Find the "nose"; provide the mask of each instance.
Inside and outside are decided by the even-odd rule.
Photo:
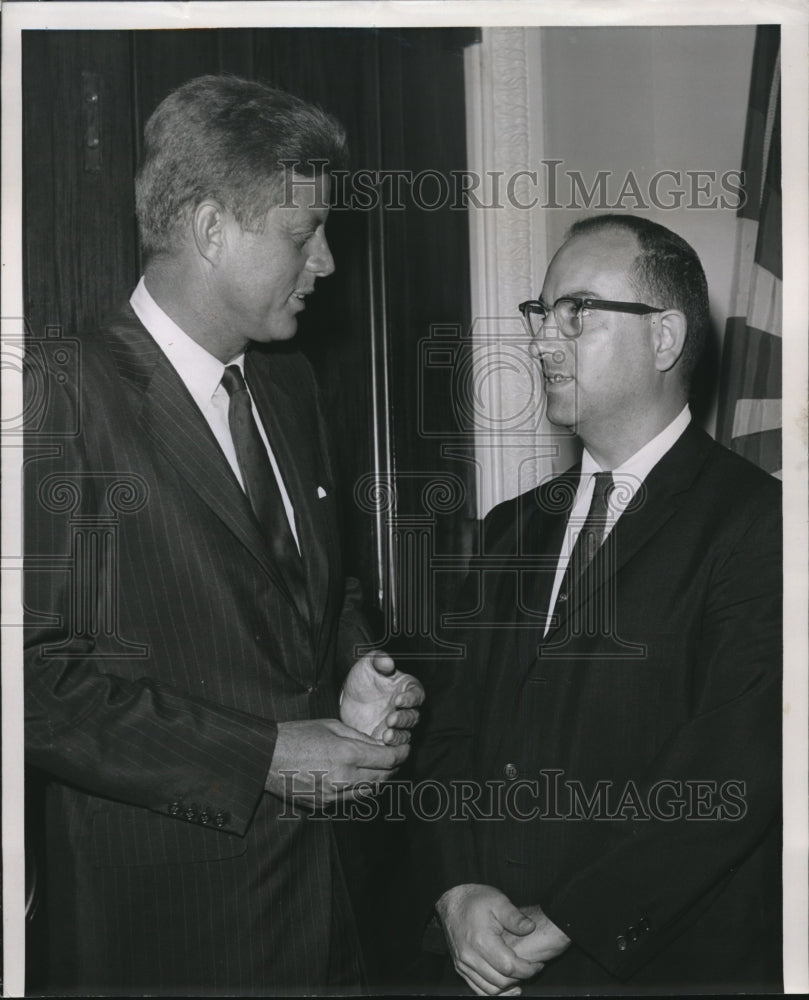
[[[561,334],[555,310],[551,308],[547,313],[541,326],[535,337],[537,341],[548,339],[559,338]]]
[[[529,346],[529,354],[541,360],[552,360],[558,364],[564,359],[564,351],[560,349],[560,342],[566,341],[559,328],[557,318],[554,310],[550,309],[538,331],[532,336],[532,340]]]
[[[321,227],[315,234],[311,243],[309,256],[305,267],[320,277],[325,277],[333,273],[335,269],[335,265],[324,231]]]

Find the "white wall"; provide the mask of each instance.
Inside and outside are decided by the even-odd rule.
[[[638,211],[678,232],[695,247],[705,266],[710,289],[716,358],[730,307],[736,243],[736,210],[755,32],[755,26],[629,28],[483,28],[481,44],[466,50],[469,167],[480,174],[500,170],[505,178],[536,170],[535,183],[523,176],[515,192],[524,205],[535,197],[537,205],[528,212],[507,202],[494,211],[469,209],[476,374],[481,400],[475,451],[478,468],[478,516],[482,516],[496,503],[524,491],[576,461],[578,448],[574,437],[547,424],[535,362],[524,357],[527,347],[515,307],[520,300],[539,294],[548,262],[574,220],[601,210],[622,210],[598,203],[587,208],[581,190],[574,197],[571,176],[575,171],[589,191],[605,171],[604,201],[615,204],[630,177],[647,209],[628,194],[622,209]],[[663,178],[657,189],[658,202],[680,204],[673,209],[653,205],[652,178],[665,169],[680,176]],[[555,199],[548,188],[550,161],[557,161]],[[709,432],[715,427],[715,399],[702,419]],[[687,172],[708,172],[697,179]]]
[[[756,26],[739,26],[635,28],[537,28],[541,38],[542,115],[531,120],[531,131],[542,138],[543,159],[564,161],[556,169],[560,178],[559,203],[569,203],[569,185],[564,183],[564,171],[579,170],[590,189],[600,171],[611,171],[608,196],[614,202],[629,171],[635,175],[647,202],[650,179],[660,170],[680,171],[682,184],[664,177],[658,192],[670,201],[669,193],[676,188],[687,192],[680,208],[652,208],[642,214],[677,231],[695,247],[703,262],[709,282],[713,323],[717,338],[722,336],[731,301],[736,233],[735,196],[718,181],[725,172],[740,170]],[[578,217],[591,215],[595,209],[549,209],[545,210],[549,254],[562,243],[565,229]],[[702,178],[709,191],[695,195],[686,171],[714,171],[718,182]],[[722,195],[733,207],[689,207],[689,202],[721,202]],[[536,261],[539,288],[547,261]],[[713,430],[715,415],[712,410],[706,423]],[[627,197],[625,207],[634,210],[634,198]]]

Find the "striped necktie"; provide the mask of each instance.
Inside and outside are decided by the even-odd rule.
[[[595,484],[589,510],[576,541],[560,588],[557,600],[566,600],[571,587],[575,585],[592,561],[603,542],[606,530],[610,496],[614,487],[612,472],[597,472],[594,476]]]

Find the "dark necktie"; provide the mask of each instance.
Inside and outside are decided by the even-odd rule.
[[[592,560],[604,539],[610,495],[614,485],[611,472],[600,472],[595,474],[595,483],[588,513],[574,546],[556,598],[555,608],[544,603],[551,600],[551,593],[547,592],[542,597],[539,573],[529,574],[525,596],[526,606],[537,612],[541,610],[556,618],[565,617],[563,608],[570,597],[571,588]],[[543,636],[550,636],[554,627],[550,622],[538,633],[532,629],[526,628],[521,630],[519,643],[521,662],[528,664],[537,658],[538,642],[544,642]],[[561,640],[563,645],[569,640],[566,634]]]
[[[558,599],[565,600],[571,586],[574,586],[592,561],[603,541],[606,529],[610,497],[614,484],[611,472],[597,472],[594,477],[595,483],[589,510],[573,549],[560,589]]]
[[[280,489],[265,446],[253,416],[251,399],[239,365],[226,366],[221,382],[229,396],[228,421],[245,491],[257,520],[268,542],[276,564],[286,580],[298,608],[306,614],[307,604],[302,561],[292,533]]]

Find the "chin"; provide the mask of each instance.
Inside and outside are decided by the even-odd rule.
[[[551,404],[547,406],[546,415],[548,420],[552,425],[568,428],[574,427],[575,422],[575,415],[569,412],[560,407],[556,407]]]
[[[297,332],[297,322],[293,321],[275,325],[271,328],[263,330],[253,339],[257,342],[267,344],[275,342],[284,342],[293,338]]]

